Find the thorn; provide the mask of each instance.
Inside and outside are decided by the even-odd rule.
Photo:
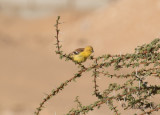
[[[129,87],[128,89],[128,93],[130,91]]]
[[[113,91],[113,96],[115,96],[115,91]]]
[[[140,88],[140,80],[139,82],[139,90]]]
[[[139,110],[138,111],[137,109],[136,114],[138,114]]]
[[[138,78],[137,70],[137,66],[136,69],[136,75]]]
[[[119,98],[118,101],[120,104],[121,105],[122,104]]]
[[[108,99],[106,104],[108,105]]]

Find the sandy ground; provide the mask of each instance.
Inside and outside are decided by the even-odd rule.
[[[38,19],[26,20],[21,18],[11,17],[0,14],[0,92],[0,115],[32,115],[35,109],[39,104],[46,93],[48,93],[53,89],[59,86],[61,83],[70,78],[77,72],[76,66],[71,62],[66,62],[63,60],[59,60],[58,56],[55,55],[55,46],[53,45],[55,41],[54,37],[55,33],[54,24],[55,24],[56,16]],[[134,52],[134,48],[139,45],[146,43],[148,43],[160,35],[160,26],[159,22],[160,18],[160,1],[156,0],[121,0],[91,12],[82,13],[72,12],[64,12],[60,13],[63,23],[61,27],[60,39],[63,46],[63,50],[68,53],[79,47],[83,47],[87,45],[92,45],[94,48],[94,55],[96,56],[107,53],[115,54],[124,53],[130,53]],[[52,99],[46,104],[46,108],[42,111],[42,115],[48,115],[55,114],[60,115],[67,112],[77,104],[73,102],[76,96],[79,96],[83,104],[87,105],[93,102],[96,98],[92,96],[93,88],[93,78],[89,76],[93,73],[87,73],[75,82],[72,83],[68,86],[59,94]],[[113,114],[104,104],[101,109],[89,113],[89,115],[111,115]],[[101,89],[105,88],[110,83],[115,81],[117,79],[110,79],[102,77],[97,82],[103,84]],[[128,112],[134,113],[137,110],[127,111],[121,110],[124,115],[128,115]],[[150,82],[159,83],[155,79]],[[158,97],[153,99],[158,101]],[[90,65],[90,62],[84,63]],[[115,82],[120,82],[124,80],[120,80]],[[160,112],[156,114],[160,114]]]

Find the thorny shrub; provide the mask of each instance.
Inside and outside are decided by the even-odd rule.
[[[160,55],[159,51],[160,47],[160,39],[156,39],[151,42],[152,43],[142,45],[135,48],[135,52],[133,54],[117,55],[106,54],[98,57],[90,56],[90,61],[91,59],[93,63],[89,67],[85,67],[83,64],[79,64],[74,62],[69,56],[69,55],[65,53],[61,50],[62,46],[61,44],[60,46],[59,35],[60,30],[59,28],[59,24],[62,24],[58,21],[60,20],[60,16],[58,16],[55,27],[56,29],[56,44],[55,44],[57,49],[55,53],[59,55],[60,59],[64,59],[67,61],[71,61],[77,65],[78,64],[79,70],[78,72],[74,74],[74,76],[62,83],[60,85],[58,88],[52,90],[52,92],[45,97],[36,110],[35,115],[39,115],[40,112],[44,106],[44,104],[48,101],[54,96],[58,94],[62,90],[73,81],[78,78],[82,78],[82,74],[86,73],[87,72],[92,72],[93,79],[94,85],[94,90],[93,95],[97,97],[97,100],[91,104],[86,106],[82,105],[82,104],[78,99],[78,97],[76,97],[75,101],[79,107],[73,108],[65,115],[74,115],[85,114],[93,110],[97,107],[100,108],[102,104],[106,104],[112,112],[113,110],[116,115],[119,115],[121,114],[118,110],[114,103],[116,101],[121,103],[121,107],[125,110],[134,109],[139,109],[142,113],[139,115],[152,114],[152,112],[157,111],[160,109],[160,104],[156,104],[153,101],[149,100],[152,95],[152,97],[159,94],[160,94],[160,86],[158,85],[151,85],[149,82],[145,81],[148,77],[152,77],[153,79],[158,78],[160,78]],[[101,92],[99,91],[97,83],[97,76],[98,78],[100,74],[101,75],[108,77],[112,79],[113,78],[121,79],[122,78],[127,79],[125,83],[123,84],[124,85],[115,83],[109,84],[108,88]],[[105,70],[105,69],[110,67],[114,67],[114,71],[119,71],[123,69],[121,68],[130,68],[134,69],[133,71],[127,74],[110,74],[109,71]],[[119,91],[120,92],[115,95],[110,95],[114,92],[118,92]],[[132,114],[137,115],[137,112]]]

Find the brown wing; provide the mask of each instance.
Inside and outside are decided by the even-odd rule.
[[[84,48],[79,48],[77,49],[71,53],[69,54],[72,55],[77,55],[81,52],[84,51]]]
[[[84,48],[79,48],[72,52],[73,54],[78,55],[79,53],[84,51]]]

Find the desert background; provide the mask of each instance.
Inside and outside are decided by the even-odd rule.
[[[75,48],[84,47],[88,45],[92,45],[94,49],[94,56],[98,56],[104,54],[118,54],[133,53],[135,48],[140,45],[151,42],[154,39],[160,37],[160,0],[51,0],[0,0],[0,115],[33,115],[35,110],[44,97],[49,93],[63,82],[71,78],[78,69],[72,62],[66,62],[63,60],[59,60],[59,56],[55,54],[55,45],[56,41],[54,37],[56,33],[54,25],[55,25],[57,16],[61,16],[60,36],[60,40],[63,47],[61,48],[67,53],[71,53]],[[62,91],[45,104],[45,108],[42,110],[41,115],[61,115],[67,113],[72,108],[76,106],[74,102],[76,96],[79,96],[79,98],[84,105],[88,105],[97,99],[92,96],[93,90],[93,77],[89,77],[92,73],[89,72],[70,84]],[[101,108],[91,112],[87,115],[112,115],[113,113],[104,104]],[[102,84],[101,89],[105,88],[112,81],[108,78],[102,78],[98,80],[98,84]],[[136,110],[126,111],[121,110],[124,115],[128,115],[128,112],[140,114],[142,112]],[[154,83],[159,84],[158,80],[151,79]],[[160,98],[156,97],[153,99],[158,102]],[[84,64],[86,65],[90,65],[90,60]],[[158,115],[160,112],[154,112],[153,115]]]

